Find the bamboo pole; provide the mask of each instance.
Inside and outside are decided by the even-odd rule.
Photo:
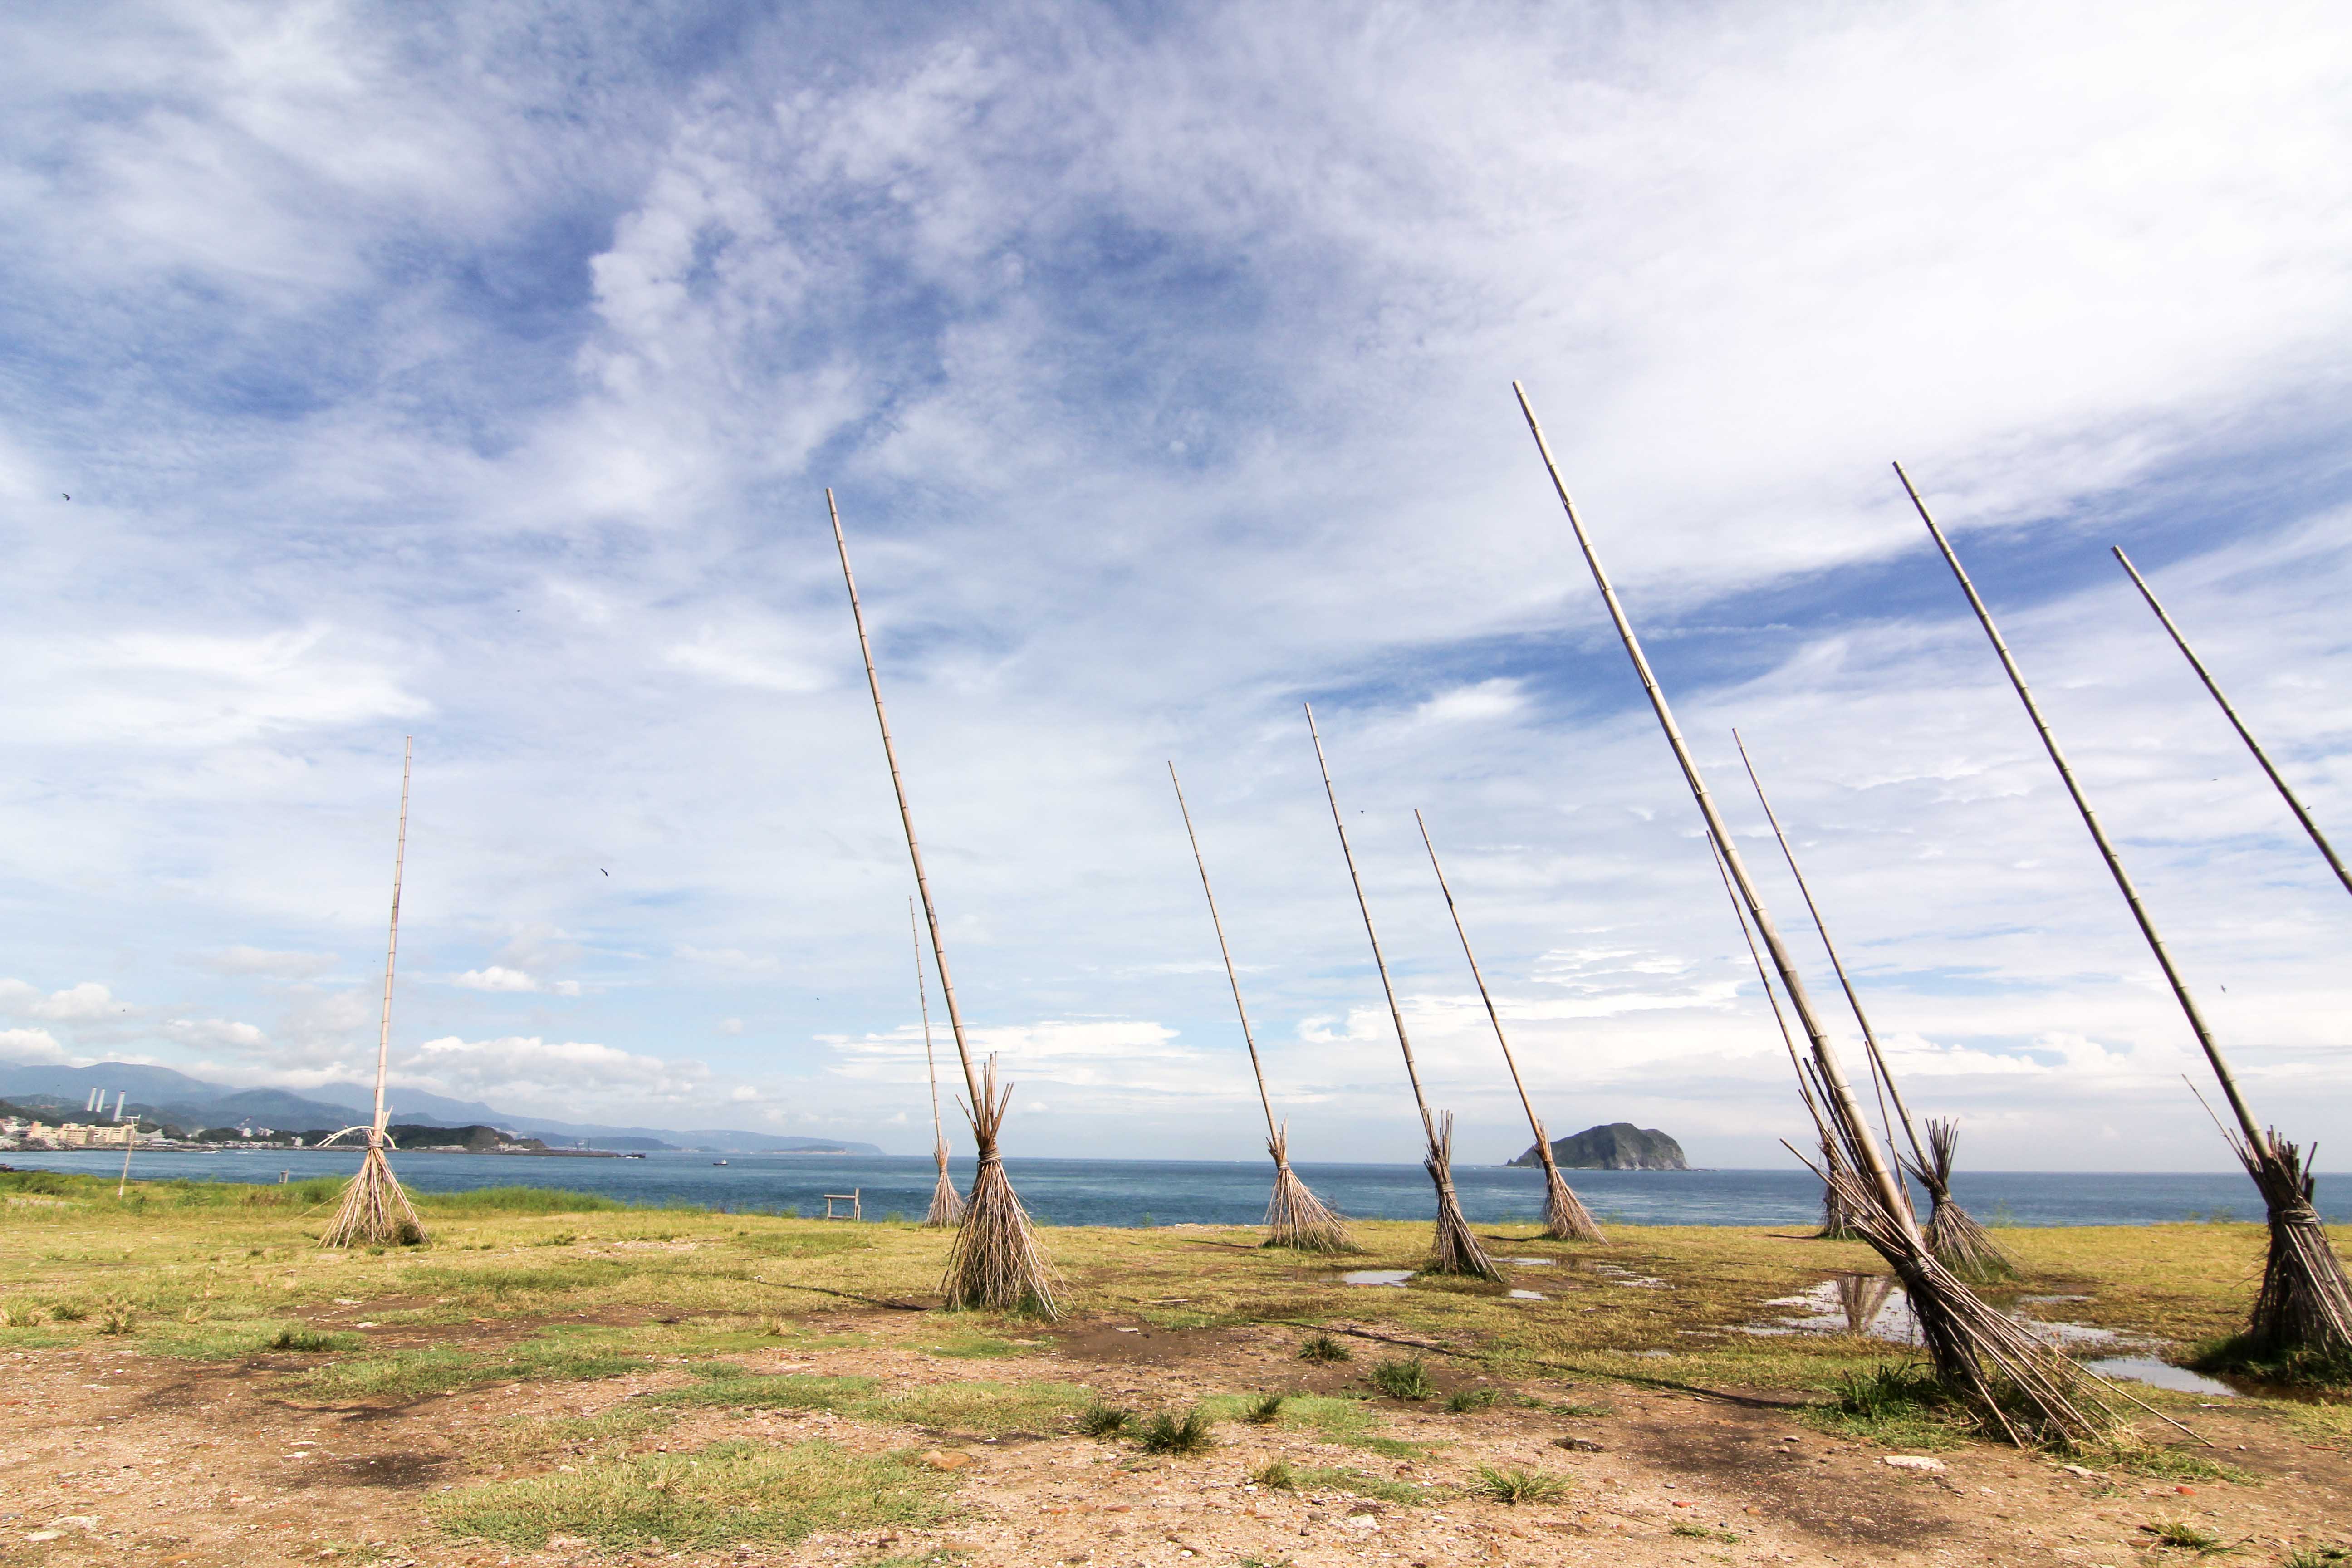
[[[969,1108],[979,1161],[966,1210],[950,1252],[943,1290],[950,1307],[977,1307],[1026,1311],[1049,1320],[1059,1316],[1049,1271],[1032,1226],[1004,1172],[998,1140],[1013,1089],[997,1089],[993,1058],[985,1075],[976,1072],[945,953],[941,931],[912,820],[833,491],[828,486],[825,498],[875,711],[954,1040],[971,1099]]]
[[[1414,816],[1467,962],[1535,1139],[1535,1149],[1545,1174],[1547,1193],[1547,1235],[1555,1239],[1601,1242],[1606,1239],[1596,1221],[1560,1173],[1543,1121],[1535,1111],[1496,1007],[1480,969],[1421,811],[1415,807]]]
[[[2352,893],[2352,870],[2347,868],[2301,800],[2280,773],[2189,642],[2120,547],[2112,547],[2115,555],[2155,614],[2346,889]]]
[[[2084,793],[2068,761],[1981,597],[1899,462],[1894,469],[1940,553],[1953,573],[2035,728],[2061,779],[2195,1035],[2249,1143],[2260,1143],[2262,1132],[2238,1086],[2231,1068],[2104,827]]]
[[[128,1177],[131,1167],[138,1117],[134,1114],[126,1127],[125,1141],[125,1155],[118,1189],[118,1200],[126,1196]],[[121,1119],[122,1101],[127,1099],[127,1091],[118,1099],[117,1120]]]
[[[361,1167],[346,1187],[336,1214],[320,1239],[322,1247],[390,1242],[422,1243],[426,1234],[389,1164],[387,1083],[389,1032],[404,868],[405,830],[409,811],[414,736],[404,738],[403,780],[396,840],[394,877],[388,925],[387,955],[380,1016],[379,1046],[372,1121],[366,1129],[367,1145]]]
[[[1799,889],[1863,1036],[1867,1053],[1895,1107],[1918,1167],[1927,1164],[1927,1152],[1858,996],[1831,938],[1822,917],[1737,728],[1731,731],[1746,771]],[[1892,1127],[1887,1130],[1891,1143]]]
[[[2264,1198],[2271,1235],[2264,1276],[2248,1334],[2259,1354],[2319,1358],[2333,1377],[2352,1362],[2352,1286],[2312,1202],[2314,1180],[2297,1146],[2258,1125],[2237,1084],[2234,1074],[2065,757],[1982,599],[1899,462],[1894,470],[1980,623],[2196,1037],[2237,1120],[2242,1137],[2231,1145]]]
[[[1286,1155],[1286,1123],[1276,1123],[1261,1061],[1197,837],[1172,760],[1167,765],[1194,858],[1260,1097],[1268,1133],[1267,1148],[1276,1166],[1276,1179],[1266,1217],[1270,1246],[1288,1246],[1318,1252],[1338,1252],[1356,1249],[1342,1218],[1309,1191],[1289,1164]]]
[[[1583,527],[1523,386],[1514,381],[1514,392],[1583,556],[1706,826],[1738,890],[1808,1038],[1822,1075],[1843,1111],[1861,1132],[1856,1150],[1869,1181],[1895,1218],[1906,1239],[1926,1250],[1905,1190],[1891,1163],[1868,1131],[1836,1050],[1821,1022],[1788,951],[1761,900],[1702,777],[1627,616]]]
[[[945,1228],[958,1223],[963,1205],[949,1176],[949,1151],[944,1133],[937,1080],[935,1054],[929,1016],[920,934],[914,900],[909,898],[910,937],[914,946],[914,964],[926,1051],[927,1073],[934,1121],[936,1177],[932,1198],[924,1223],[928,1227]]]
[[[1869,1180],[1853,1184],[1855,1226],[1901,1278],[1940,1380],[2018,1444],[2043,1439],[2090,1440],[2104,1437],[2113,1426],[2114,1413],[2085,1392],[2079,1372],[2007,1316],[1984,1304],[1928,1247],[1892,1163],[1864,1120],[1843,1066],[1711,796],[1580,520],[1523,387],[1513,383],[1519,405],[1591,573],[1689,787],[1809,1040],[1839,1140]]]
[[[1913,1151],[1912,1171],[1931,1196],[1931,1215],[1923,1232],[1935,1254],[1958,1273],[1983,1281],[2017,1276],[2019,1264],[1952,1196],[1949,1176],[1956,1154],[1958,1125],[1954,1119],[1930,1120],[1925,1145],[1900,1090],[1796,858],[1737,729],[1732,731],[1742,762],[1860,1028],[1878,1078],[1890,1097]]]
[[[1498,1280],[1504,1276],[1481,1247],[1462,1213],[1450,1173],[1451,1116],[1441,1121],[1431,1111],[1420,1080],[1409,1038],[1355,864],[1310,704],[1304,706],[1334,823],[1404,1061],[1426,1140],[1425,1166],[1436,1189],[1438,1210],[1431,1272],[1465,1274]]]

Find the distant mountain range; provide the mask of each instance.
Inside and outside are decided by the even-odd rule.
[[[277,1089],[236,1089],[154,1066],[108,1061],[79,1068],[0,1061],[0,1098],[76,1109],[94,1087],[105,1086],[110,1110],[115,1090],[128,1092],[127,1109],[153,1120],[188,1128],[230,1126],[247,1121],[280,1129],[340,1128],[368,1121],[373,1114],[373,1089],[352,1083],[331,1083],[299,1093]],[[611,1149],[681,1149],[751,1152],[833,1152],[878,1155],[885,1152],[868,1142],[768,1134],[736,1129],[678,1130],[576,1123],[506,1113],[485,1104],[398,1089],[389,1095],[392,1113],[404,1122],[450,1127],[488,1125],[555,1142],[582,1142]]]

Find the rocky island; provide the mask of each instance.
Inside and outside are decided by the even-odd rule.
[[[1569,1137],[1552,1141],[1553,1160],[1564,1169],[1588,1169],[1687,1171],[1684,1152],[1674,1138],[1658,1130],[1641,1130],[1627,1122],[1594,1126]],[[1534,1145],[1508,1164],[1515,1166],[1536,1166],[1541,1163]]]

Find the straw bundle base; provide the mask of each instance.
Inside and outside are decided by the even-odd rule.
[[[1814,1238],[1841,1241],[1862,1239],[1847,1205],[1848,1184],[1840,1179],[1846,1174],[1843,1161],[1829,1140],[1825,1137],[1822,1144],[1825,1173],[1822,1194],[1822,1225]]]
[[[998,1092],[996,1059],[992,1056],[985,1068],[979,1104],[967,1109],[980,1160],[949,1255],[941,1288],[947,1308],[1014,1311],[1054,1321],[1061,1314],[1054,1297],[1052,1274],[1031,1222],[1004,1173],[998,1142],[1013,1090],[1010,1085]]]
[[[964,1209],[964,1202],[954,1187],[949,1174],[945,1152],[942,1149],[938,1161],[938,1173],[929,1206],[923,1223],[929,1228],[950,1228],[958,1225]]]
[[[1844,1202],[1863,1239],[1880,1254],[1902,1286],[1939,1381],[1985,1423],[2021,1447],[2042,1444],[2090,1445],[2114,1440],[2123,1426],[2116,1412],[2100,1400],[2079,1368],[2011,1317],[1986,1305],[1932,1253],[1912,1242],[1899,1218],[1885,1211],[1876,1193],[1843,1170],[1831,1177],[1844,1188]]]
[[[2312,1203],[2315,1180],[2304,1165],[2301,1151],[2272,1131],[2261,1149],[2238,1151],[2267,1203],[2270,1245],[2262,1285],[2248,1337],[2273,1353],[2331,1363],[2340,1372],[2352,1371],[2352,1288]]]
[[[1440,1129],[1432,1134],[1423,1165],[1436,1188],[1437,1210],[1433,1252],[1422,1271],[1433,1274],[1471,1277],[1501,1283],[1506,1276],[1481,1247],[1462,1211],[1450,1173],[1453,1117],[1444,1116]]]
[[[371,1144],[359,1171],[346,1187],[334,1216],[320,1239],[320,1247],[417,1245],[426,1240],[426,1233],[391,1168],[381,1144]]]
[[[1343,1255],[1360,1251],[1343,1216],[1318,1198],[1289,1165],[1286,1157],[1286,1124],[1268,1140],[1268,1152],[1276,1165],[1276,1173],[1265,1222],[1269,1236],[1264,1245],[1323,1255]]]
[[[1603,1243],[1606,1238],[1593,1215],[1574,1192],[1544,1147],[1547,1179],[1546,1223],[1543,1235],[1550,1240]]]
[[[1934,1119],[1927,1121],[1928,1165],[1912,1170],[1929,1192],[1934,1205],[1924,1237],[1936,1258],[1962,1279],[1985,1281],[2020,1278],[2021,1271],[2015,1258],[1999,1245],[1989,1232],[1952,1199],[1949,1184],[1956,1155],[1958,1123],[1950,1119]]]

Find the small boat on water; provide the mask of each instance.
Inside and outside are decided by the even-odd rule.
[[[729,1161],[722,1159],[711,1163],[715,1166],[724,1166],[729,1164]]]

